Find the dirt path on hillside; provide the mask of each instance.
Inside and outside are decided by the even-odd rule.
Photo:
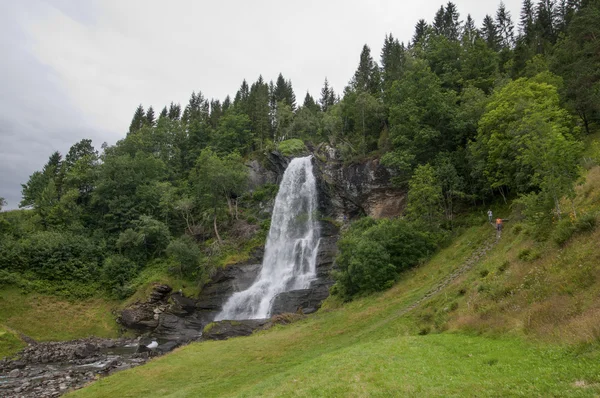
[[[440,281],[437,284],[437,285],[411,304],[401,309],[391,316],[373,324],[356,335],[357,338],[371,332],[408,313],[426,301],[440,293],[445,288],[474,267],[500,240],[500,235],[495,234],[487,240],[478,248],[474,251],[468,259],[463,262],[461,266],[457,268]]]

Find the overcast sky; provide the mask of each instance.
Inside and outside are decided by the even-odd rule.
[[[407,42],[412,36],[417,19],[424,18],[430,23],[442,0],[403,1],[307,0],[299,2],[267,0],[198,1],[194,0],[155,1],[151,0],[0,0],[0,194],[8,200],[8,208],[16,208],[20,199],[20,184],[26,182],[30,174],[42,168],[51,153],[57,150],[64,154],[72,144],[84,138],[91,138],[98,149],[103,141],[113,144],[125,135],[137,104],[153,105],[157,112],[171,101],[186,104],[192,91],[202,90],[205,97],[223,99],[228,94],[233,97],[243,79],[253,83],[261,73],[265,80],[275,80],[279,72],[292,81],[298,102],[302,101],[307,90],[317,99],[326,76],[337,93],[341,92],[356,68],[363,44],[369,44],[377,61],[386,32],[391,33],[401,41]],[[469,12],[479,26],[486,13],[494,14],[500,1],[455,0],[463,21]],[[514,22],[518,21],[520,0],[504,0]]]

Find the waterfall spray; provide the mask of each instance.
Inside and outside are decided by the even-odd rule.
[[[311,156],[293,159],[285,171],[275,202],[261,270],[253,284],[246,290],[234,293],[224,305],[222,312],[214,320],[235,319],[257,319],[269,317],[272,302],[277,294],[288,291],[307,288],[316,275],[316,259],[319,236],[318,224],[316,219],[317,201],[316,181],[312,171]]]

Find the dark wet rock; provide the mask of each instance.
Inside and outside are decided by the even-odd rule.
[[[220,311],[227,300],[234,292],[245,290],[253,283],[261,268],[261,263],[247,264],[234,265],[218,270],[216,274],[211,278],[211,282],[204,287],[196,302],[196,308],[207,313],[207,317],[213,316]]]
[[[310,288],[306,289],[295,290],[278,294],[274,299],[272,304],[271,313],[275,315],[285,313],[296,313],[309,314],[317,311],[320,307],[322,303],[329,295],[329,288],[333,282],[325,280],[317,280],[312,283]]]
[[[128,328],[140,330],[152,330],[158,326],[158,319],[155,318],[154,310],[154,306],[149,303],[137,303],[123,310],[122,310],[118,319],[119,323]]]
[[[247,336],[268,323],[270,319],[253,319],[251,320],[226,320],[209,323],[204,329],[202,336],[202,340],[223,340],[234,337]]]
[[[172,350],[177,347],[182,343],[175,341],[169,341],[167,342],[159,345],[156,349],[158,351],[164,353],[172,351]]]
[[[173,301],[173,307],[170,309],[173,311],[178,311],[187,314],[191,314],[195,311],[196,307],[196,302],[194,299],[186,297],[180,292],[171,294],[171,298]]]

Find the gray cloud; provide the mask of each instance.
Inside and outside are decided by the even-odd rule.
[[[201,90],[206,97],[223,99],[227,94],[234,95],[244,77],[251,83],[261,74],[267,80],[275,79],[280,71],[292,80],[299,102],[307,90],[317,98],[325,76],[340,94],[356,68],[362,45],[368,43],[377,59],[385,33],[391,33],[402,41],[410,41],[417,19],[431,20],[442,1],[401,2],[396,0],[369,1],[345,0],[290,2],[270,0],[214,2],[175,0],[169,2],[141,0],[109,0],[86,2],[63,0],[33,0],[0,5],[0,47],[3,57],[0,67],[2,93],[0,107],[0,196],[5,196],[13,209],[20,199],[20,186],[32,172],[41,168],[53,150],[67,151],[71,144],[83,138],[92,138],[97,146],[104,141],[111,143],[124,136],[135,108],[141,103],[159,108],[171,101],[186,103],[192,90]],[[498,3],[469,0],[455,1],[464,20],[468,11],[479,24],[486,13],[494,14]],[[505,1],[516,23],[521,0]]]

